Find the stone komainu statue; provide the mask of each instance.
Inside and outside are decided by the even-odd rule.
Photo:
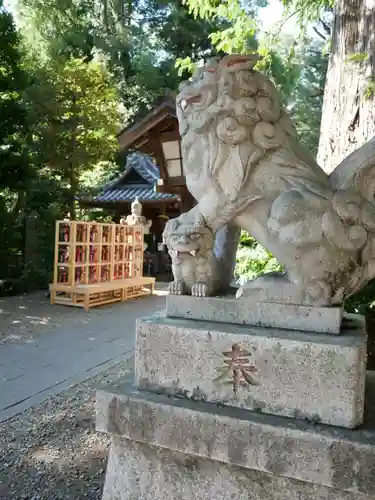
[[[177,107],[182,143],[183,163],[188,188],[198,203],[189,213],[181,215],[180,234],[183,224],[202,223],[215,233],[228,222],[247,231],[269,250],[284,267],[286,273],[266,275],[247,284],[239,293],[243,298],[310,305],[341,305],[345,298],[362,288],[375,274],[375,207],[373,199],[375,178],[375,138],[347,157],[329,177],[298,141],[294,127],[281,105],[278,93],[271,81],[254,69],[258,57],[233,55],[210,61],[197,71],[190,81],[182,84],[177,99]],[[173,220],[165,228],[166,240],[173,229]],[[215,290],[215,286],[209,286],[210,294]]]

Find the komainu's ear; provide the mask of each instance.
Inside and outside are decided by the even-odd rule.
[[[175,230],[176,226],[176,220],[174,219],[169,219],[165,225],[162,235],[162,241],[164,245],[167,245],[167,242],[170,235]]]
[[[220,63],[220,59],[216,57],[217,58],[212,58],[207,61],[204,66],[204,70],[210,73],[216,73]]]
[[[186,213],[186,219],[187,225],[191,225],[197,228],[205,226],[205,222],[204,218],[200,212],[200,211],[196,209],[192,209],[192,210]]]
[[[253,54],[244,56],[244,55],[233,54],[229,55],[223,57],[219,65],[219,70],[225,72],[234,72],[242,70],[252,70],[256,64],[262,58],[257,54]]]

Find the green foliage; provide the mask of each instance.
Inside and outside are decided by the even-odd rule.
[[[105,170],[111,169],[117,150],[116,134],[122,121],[117,90],[112,81],[112,77],[103,65],[91,58],[75,59],[63,53],[48,58],[40,49],[41,59],[35,50],[26,51],[21,48],[21,37],[17,34],[11,15],[0,9],[0,31],[2,42],[0,49],[0,120],[2,127],[0,131],[0,260],[2,264],[0,278],[17,279],[36,285],[48,284],[52,267],[55,221],[70,212],[74,218],[76,207],[75,197],[83,186],[100,183],[100,177]],[[30,213],[35,213],[38,219],[38,259],[22,263],[25,246],[25,227]]]
[[[294,121],[299,136],[302,142],[312,153],[316,155],[318,150],[321,116],[326,76],[328,65],[328,56],[323,54],[321,49],[323,45],[316,42],[306,41],[304,45],[300,50],[298,65],[300,69],[299,75],[289,93],[286,102],[289,112]]]
[[[265,249],[252,237],[247,232],[242,232],[241,235],[239,248],[237,252],[236,260],[235,277],[238,283],[242,285],[248,281],[269,272],[282,271],[282,268],[270,252]]]
[[[374,310],[375,302],[375,280],[368,283],[364,289],[352,296],[347,299],[345,303],[345,308],[346,312],[350,313],[365,314],[370,310]]]
[[[14,274],[15,269],[14,269],[19,260],[18,256],[23,245],[23,233],[22,226],[14,213],[14,207],[16,203],[17,195],[8,189],[4,189],[0,191],[0,261],[2,264],[0,268],[0,279],[5,274],[11,275]]]
[[[0,37],[1,41],[0,50],[0,188],[8,188],[15,189],[22,188],[32,174],[29,164],[24,142],[28,133],[26,113],[22,97],[22,90],[28,85],[27,75],[22,67],[21,58],[20,41],[11,15],[2,9],[2,1],[0,0]]]
[[[227,23],[220,20],[207,20],[195,17],[179,0],[165,1],[167,0],[147,0],[140,13],[149,24],[149,30],[156,36],[164,50],[168,52],[174,59],[178,57],[182,59],[189,57],[194,60],[198,60],[203,57],[209,57],[215,53],[215,49],[209,39],[211,34],[227,27]]]
[[[366,61],[369,57],[369,54],[365,53],[354,53],[347,58],[347,62],[362,63]]]
[[[228,21],[216,18],[207,20],[196,16],[183,4],[178,0],[147,0],[141,12],[149,26],[149,28],[159,41],[162,48],[169,57],[166,69],[169,75],[168,87],[175,90],[181,77],[186,78],[191,73],[194,66],[197,61],[217,55],[220,51],[212,42],[211,37],[216,33],[220,32],[228,27]],[[177,76],[174,72],[177,59]]]
[[[375,83],[371,81],[370,82],[366,87],[365,90],[365,96],[367,99],[371,99],[374,98],[375,94]]]
[[[364,52],[355,53],[350,55],[346,60],[346,64],[353,63],[359,65],[361,65],[369,61],[370,57],[371,57],[369,53]],[[364,88],[363,92],[366,99],[372,99],[375,95],[375,75],[371,75],[366,77],[367,82]],[[358,68],[358,71],[363,71],[363,68]]]
[[[334,4],[334,0],[281,0],[282,3],[285,9],[285,19],[295,16],[296,17],[302,33],[305,33],[307,27],[313,22],[319,21],[327,11],[332,11]]]
[[[37,69],[34,84],[28,88],[28,96],[38,128],[34,130],[34,137],[43,148],[44,162],[55,166],[60,165],[62,173],[74,163],[78,164],[83,169],[90,168],[97,162],[113,155],[117,148],[116,133],[121,122],[116,91],[111,82],[109,75],[103,66],[96,62],[85,63],[82,59],[74,59],[66,61],[54,61]]]
[[[238,0],[227,0],[223,2],[213,0],[186,0],[186,4],[194,17],[209,20],[216,21],[220,20],[224,25],[220,27],[217,31],[210,34],[209,37],[216,49],[220,52],[246,54],[254,50],[253,43],[257,28],[257,24],[255,16],[255,7],[258,5],[245,4]]]
[[[325,81],[328,63],[328,58],[325,48],[330,30],[329,22],[325,20],[325,12],[333,7],[331,0],[284,0],[285,15],[277,31],[268,36],[261,37],[257,19],[257,3],[244,3],[237,0],[227,0],[223,3],[212,0],[185,0],[192,14],[207,20],[224,19],[228,24],[227,28],[210,35],[211,41],[217,49],[227,53],[237,52],[245,54],[256,51],[263,57],[256,67],[274,81],[283,98],[284,102],[296,124],[297,131],[303,143],[313,152],[317,153]],[[308,23],[318,21],[322,26],[324,34],[317,30],[320,38],[325,41],[313,40],[305,35],[298,38],[293,37],[280,36],[281,27],[292,15],[299,18],[302,35]],[[180,72],[193,70],[193,61],[188,57],[177,61]]]
[[[178,58],[176,61],[176,67],[178,71],[178,75],[181,77],[184,73],[189,74],[193,74],[197,67],[197,63],[193,62],[191,58],[191,57],[188,56],[184,58]]]
[[[19,214],[24,204],[25,198],[25,191],[33,179],[34,171],[29,159],[27,145],[27,140],[29,132],[26,107],[23,99],[23,92],[28,83],[28,76],[22,65],[22,52],[20,48],[20,38],[16,31],[12,16],[3,10],[3,4],[0,0],[0,36],[1,40],[0,49],[0,252],[1,272],[10,275],[14,275],[19,264],[19,256],[23,243],[22,225],[19,220]]]
[[[34,73],[34,81],[27,91],[30,116],[33,121],[33,147],[34,161],[59,183],[60,187],[65,189],[68,195],[71,217],[75,215],[75,198],[78,193],[82,175],[88,170],[92,170],[100,162],[112,160],[117,150],[116,133],[121,121],[116,91],[105,68],[95,61],[87,63],[80,59],[56,60],[37,68]]]
[[[242,231],[240,240],[240,244],[237,253],[236,260],[235,277],[238,284],[242,285],[251,280],[270,272],[282,272],[283,268],[272,255],[272,254],[265,249],[250,235],[246,232]],[[346,313],[352,313],[365,315],[372,314],[375,309],[375,279],[367,284],[364,289],[347,299],[344,305]]]
[[[93,40],[95,28],[91,14],[94,3],[87,0],[17,0],[17,9],[22,21],[22,33],[26,40],[29,47],[37,56],[45,59],[66,58],[85,58],[89,60],[92,58]]]
[[[222,23],[195,19],[178,0],[167,1],[161,0],[130,0],[126,3],[115,0],[98,0],[94,2],[87,0],[18,0],[18,9],[22,22],[22,30],[32,51],[42,53],[44,60],[80,58],[87,62],[98,56],[103,61],[114,76],[119,94],[125,109],[124,118],[126,123],[133,121],[138,114],[143,114],[155,101],[165,94],[165,89],[176,90],[180,81],[180,77],[175,66],[176,57],[190,57],[194,59],[216,52],[208,38],[209,32],[217,32]]]

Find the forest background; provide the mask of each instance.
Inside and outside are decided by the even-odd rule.
[[[0,1],[0,294],[13,293],[47,285],[51,274],[55,220],[67,215],[99,220],[108,216],[105,211],[81,211],[75,201],[77,196],[90,193],[123,170],[124,163],[118,159],[116,133],[144,113],[168,91],[176,91],[180,81],[189,77],[194,66],[215,54],[259,52],[263,58],[258,68],[274,81],[305,145],[318,156],[319,164],[329,172],[350,152],[374,136],[373,67],[375,50],[370,32],[375,22],[375,0],[260,0],[188,0],[184,2],[176,0],[13,0],[5,5]],[[243,281],[262,273],[279,268],[278,262],[249,235],[243,234],[237,258],[237,277]],[[37,258],[25,258],[25,226],[36,218],[39,247]],[[372,283],[362,294],[348,301],[347,310],[369,311],[375,298],[374,287]]]

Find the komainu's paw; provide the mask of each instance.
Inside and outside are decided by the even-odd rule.
[[[209,296],[209,288],[207,284],[203,283],[197,283],[192,286],[191,295],[193,296],[200,297],[204,297]]]
[[[184,281],[172,281],[174,282],[170,282],[169,285],[168,290],[170,295],[184,295],[185,293],[185,286],[183,282]]]

